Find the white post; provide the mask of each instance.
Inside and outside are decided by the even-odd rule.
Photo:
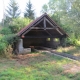
[[[23,48],[24,50],[23,45],[23,40],[21,39],[19,39],[19,43],[18,47],[19,53],[23,53]]]

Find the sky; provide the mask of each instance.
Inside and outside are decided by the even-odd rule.
[[[35,10],[35,14],[37,17],[41,15],[40,11],[41,11],[43,5],[47,3],[48,3],[49,0],[31,0],[32,6],[33,4],[33,9]],[[11,0],[0,0],[0,22],[2,20],[3,16],[3,12],[5,12],[5,10],[7,7],[10,1]],[[29,1],[27,0],[16,0],[16,1],[18,4],[20,8],[21,12],[22,13],[25,11],[25,7],[27,2]],[[21,17],[22,15],[21,13]]]

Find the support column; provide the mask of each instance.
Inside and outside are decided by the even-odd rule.
[[[53,48],[54,46],[53,38],[50,38],[50,47]]]
[[[65,39],[66,38],[60,38],[60,44],[63,48],[64,47],[66,46]]]
[[[19,53],[23,53],[23,48],[24,50],[23,45],[23,39],[19,39],[18,44],[17,48],[18,46],[18,51]]]

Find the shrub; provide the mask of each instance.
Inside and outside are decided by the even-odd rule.
[[[3,55],[4,51],[5,50],[7,46],[7,42],[4,40],[2,35],[0,35],[0,54]]]
[[[5,50],[7,45],[5,44],[7,43],[0,42],[0,54],[4,53],[4,49]]]
[[[0,35],[0,55],[5,56],[3,57],[8,57],[12,56],[12,50],[13,52],[12,46],[15,41],[16,43],[17,38],[16,40],[16,35],[12,34],[10,35]]]
[[[7,45],[9,46],[5,48],[7,49],[4,50],[4,54],[6,58],[11,58],[12,57],[12,53],[13,49],[11,45]]]
[[[80,41],[76,39],[75,38],[74,45],[76,46],[80,46]]]
[[[26,26],[31,22],[31,20],[27,18],[28,19],[24,18],[17,18],[15,19],[14,19],[10,22],[9,27],[11,29],[12,33],[16,33]]]
[[[12,34],[11,29],[8,27],[4,27],[0,32],[0,33],[5,35]]]

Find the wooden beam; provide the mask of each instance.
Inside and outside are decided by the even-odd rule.
[[[57,32],[58,32],[62,35],[64,34],[57,28],[56,27]]]
[[[33,29],[30,31],[44,31],[44,29]]]
[[[51,26],[55,28],[57,26],[54,26],[46,17],[46,20]]]
[[[30,31],[32,29],[44,19],[42,19],[36,23],[34,23],[36,24],[32,26],[23,33],[23,35],[24,35]]]
[[[53,36],[26,36],[23,38],[59,38],[63,36],[55,35]]]
[[[22,35],[24,35],[30,31],[33,27],[31,27],[25,31]]]
[[[44,26],[44,30],[46,30],[46,18],[44,16],[44,23],[43,21]]]
[[[52,36],[46,29],[45,31],[51,36]]]
[[[37,25],[42,21],[43,21],[43,17],[40,21],[36,22],[33,26],[35,27]]]
[[[45,29],[40,27],[39,27],[35,27],[32,29]],[[47,29],[55,29],[53,28],[45,28]]]

